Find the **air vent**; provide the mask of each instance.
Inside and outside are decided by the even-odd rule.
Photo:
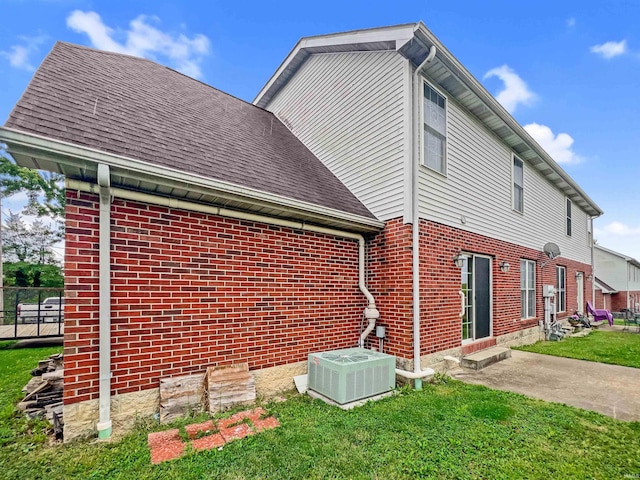
[[[332,400],[341,405],[387,392],[395,387],[395,357],[390,355],[360,348],[351,348],[310,354],[308,360],[308,388]]]

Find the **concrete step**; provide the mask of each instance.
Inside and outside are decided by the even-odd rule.
[[[479,370],[485,367],[511,357],[511,350],[508,348],[496,346],[462,357],[461,366],[468,369]]]

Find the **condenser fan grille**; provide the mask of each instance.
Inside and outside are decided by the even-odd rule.
[[[326,353],[322,355],[322,358],[338,363],[344,364],[347,363],[354,363],[366,361],[370,358],[368,355],[360,354],[344,354]]]

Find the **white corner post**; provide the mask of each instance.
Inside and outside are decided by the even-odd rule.
[[[112,432],[112,422],[110,417],[111,401],[111,350],[110,346],[111,340],[110,330],[111,326],[110,312],[111,308],[110,283],[110,221],[111,199],[110,170],[108,165],[99,163],[97,177],[99,189],[99,421],[97,425],[98,439],[108,439]]]

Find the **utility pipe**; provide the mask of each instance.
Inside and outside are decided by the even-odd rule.
[[[376,307],[374,297],[367,288],[365,275],[366,265],[365,239],[361,234],[307,224],[299,222],[232,210],[214,206],[201,204],[184,200],[154,195],[113,187],[109,190],[113,197],[129,200],[210,214],[226,217],[269,224],[356,240],[359,245],[359,288],[367,299],[368,304],[364,311],[365,318],[369,320],[369,325],[359,338],[358,345],[362,347],[366,338],[375,327],[375,321],[380,315]],[[95,184],[71,179],[67,179],[67,188],[92,193],[99,193],[100,189]]]
[[[110,317],[111,302],[110,293],[111,288],[110,281],[110,205],[111,201],[110,180],[110,171],[108,166],[104,164],[99,164],[97,178],[99,189],[99,421],[97,425],[98,439],[105,439],[111,436],[112,430],[112,422],[110,418],[111,400],[111,367],[110,356],[111,352]]]
[[[415,390],[422,390],[422,378],[420,365],[421,361],[420,322],[420,254],[419,231],[420,226],[419,207],[419,186],[420,140],[420,130],[422,123],[420,117],[421,86],[420,73],[424,66],[434,59],[436,52],[436,46],[432,45],[426,58],[416,69],[413,74],[413,147],[412,170],[412,213],[413,217],[412,232],[412,278],[413,320],[413,337],[414,345],[413,360],[415,377],[406,377],[415,379]]]

